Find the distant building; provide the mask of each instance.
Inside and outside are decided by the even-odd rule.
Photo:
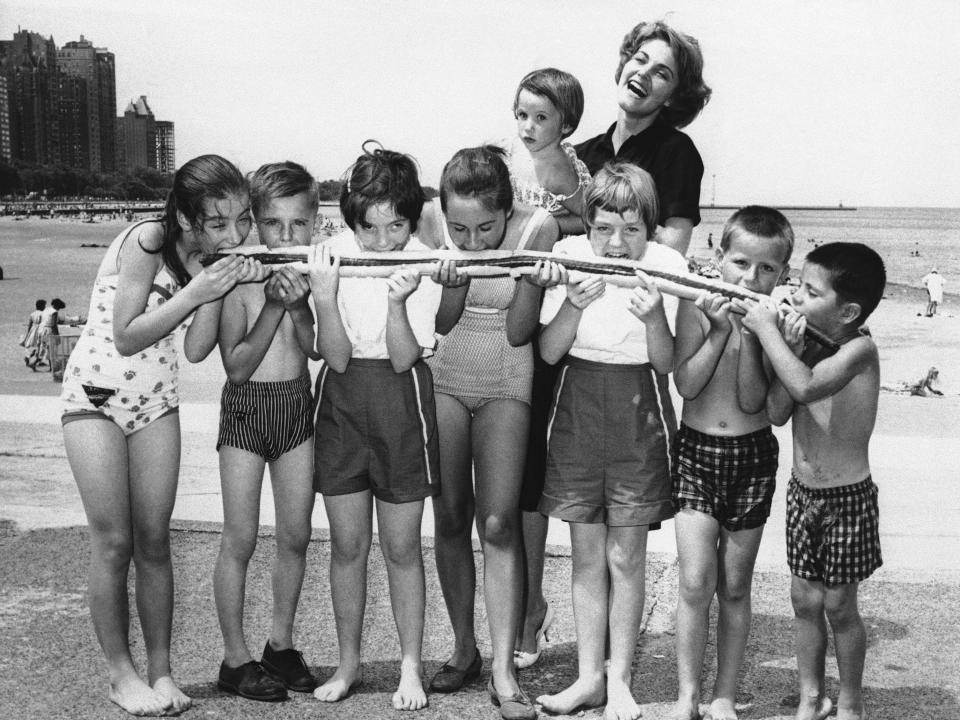
[[[10,162],[12,158],[11,152],[10,131],[9,100],[7,89],[7,83],[5,75],[0,72],[0,161],[5,162]]]
[[[86,83],[86,97],[89,169],[96,172],[113,170],[116,164],[113,120],[116,110],[115,68],[113,54],[103,48],[97,48],[81,34],[79,41],[68,42],[57,51],[58,67],[62,72],[73,77],[83,78]]]
[[[155,121],[156,140],[155,142],[156,164],[156,169],[163,173],[174,173],[176,169],[174,123],[171,121]]]
[[[90,134],[90,121],[88,83],[84,78],[61,73],[57,75],[58,121],[58,131],[60,162],[67,167],[88,169],[92,169]]]
[[[60,86],[58,76],[56,48],[52,37],[47,39],[36,33],[18,30],[11,41],[0,41],[0,72],[6,79],[8,103],[11,158],[39,164],[58,164],[62,162],[60,143],[59,112],[60,108],[59,96]]]
[[[150,168],[165,172],[173,172],[175,168],[175,148],[174,123],[170,121],[157,121],[148,103],[146,96],[141,95],[138,100],[131,100],[127,106],[122,117],[117,119],[117,146],[123,148],[123,171],[129,172],[136,168]]]

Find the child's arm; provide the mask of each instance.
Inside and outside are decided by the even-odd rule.
[[[508,341],[512,346],[520,346],[529,342],[537,328],[543,289],[566,281],[563,268],[554,263],[538,261],[534,267],[536,273],[532,275],[524,275],[516,284],[514,295],[506,315],[506,330]],[[528,246],[530,250],[549,252],[559,238],[559,228],[554,217],[547,217]]]
[[[775,375],[770,379],[769,388],[765,401],[766,412],[769,420],[777,426],[783,425],[791,417],[795,405],[793,400],[780,380]],[[805,319],[798,313],[791,313],[783,320],[781,330],[784,340],[797,358],[802,357],[804,346]],[[765,374],[772,375],[772,368],[768,368],[770,359],[766,358],[765,366]],[[745,330],[757,345],[759,341],[754,333]]]
[[[506,316],[506,329],[508,342],[514,346],[520,346],[529,342],[538,324],[543,289],[560,284],[566,284],[568,279],[567,271],[563,266],[551,261],[539,260],[534,265],[534,275],[525,275],[516,284],[514,296]]]
[[[315,348],[315,324],[308,300],[310,293],[309,283],[301,273],[283,266],[279,271],[283,281],[281,287],[284,307],[292,320],[297,342],[300,349],[308,358],[315,360],[322,359]]]
[[[745,413],[752,414],[757,413],[765,407],[770,383],[768,369],[764,364],[762,347],[756,336],[747,329],[740,329],[740,349],[738,355],[737,378],[737,399],[740,410]]]
[[[794,352],[782,335],[778,326],[779,312],[772,302],[755,303],[746,302],[748,310],[743,320],[744,326],[757,335],[778,379],[794,402],[808,404],[835,394],[855,377],[866,369],[876,353],[872,341],[865,337],[857,337],[842,345],[836,353],[809,367]],[[802,333],[807,325],[804,317],[791,318],[797,332]]]
[[[344,373],[352,354],[352,344],[347,335],[337,303],[339,284],[339,258],[331,255],[329,247],[325,244],[311,247],[311,253],[309,270],[311,293],[316,311],[317,320],[316,351],[336,373]]]
[[[555,364],[570,350],[576,337],[583,310],[605,293],[605,282],[599,277],[589,277],[576,283],[567,283],[567,296],[561,305],[557,313],[549,323],[542,328],[539,340],[541,356],[549,364]]]
[[[655,370],[662,375],[673,371],[674,359],[674,338],[669,327],[663,305],[663,299],[657,287],[650,277],[640,271],[636,272],[641,284],[631,293],[629,311],[644,323],[646,330],[647,355]]]
[[[406,303],[408,298],[419,286],[420,278],[418,274],[410,270],[400,269],[387,279],[389,289],[387,299],[386,344],[393,369],[397,373],[403,373],[410,369],[422,356],[422,350],[410,324]]]
[[[222,297],[202,305],[197,309],[184,337],[184,353],[189,362],[196,363],[203,361],[217,345],[220,320],[224,299]]]
[[[279,273],[269,279],[264,286],[265,302],[252,328],[247,332],[247,317],[246,308],[237,291],[232,292],[225,298],[221,315],[219,334],[219,344],[222,361],[229,380],[236,384],[244,383],[250,378],[259,366],[270,347],[277,329],[285,313],[280,290],[280,277]]]
[[[469,289],[470,276],[458,272],[455,262],[450,260],[438,261],[436,268],[431,275],[433,281],[443,286],[440,304],[436,316],[435,329],[438,334],[445,335],[450,332],[459,320],[464,308],[466,296]]]
[[[254,274],[254,261],[237,255],[219,260],[195,275],[187,285],[166,302],[148,313],[144,313],[151,288],[163,258],[155,251],[162,244],[162,231],[151,224],[144,227],[136,237],[128,238],[120,252],[120,270],[114,305],[113,326],[115,347],[122,356],[130,356],[155,343],[170,333],[197,307],[220,298],[241,280]]]
[[[716,293],[703,293],[695,301],[679,300],[676,327],[676,363],[674,378],[679,394],[688,401],[696,398],[710,382],[721,358],[732,331],[730,316],[730,300]],[[703,315],[709,320],[709,330],[704,333],[701,321]]]

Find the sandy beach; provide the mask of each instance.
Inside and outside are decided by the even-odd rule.
[[[49,220],[25,221],[36,238],[27,243],[9,241],[12,219],[0,220],[0,262],[7,277],[0,284],[0,453],[4,457],[0,476],[0,629],[10,641],[31,648],[29,666],[0,659],[0,713],[7,717],[123,717],[104,700],[102,687],[81,681],[100,660],[85,607],[85,521],[63,448],[56,409],[59,386],[48,373],[26,369],[16,339],[36,297],[66,299],[69,313],[86,313],[86,298],[101,250],[78,245],[108,242],[124,224],[80,224]],[[913,397],[906,393],[883,392],[871,452],[872,469],[881,491],[881,531],[885,564],[862,590],[870,640],[865,688],[872,718],[960,719],[957,680],[960,664],[954,616],[960,585],[960,516],[953,461],[960,451],[960,298],[950,294],[936,318],[919,317],[927,301],[922,289],[892,286],[868,324],[881,352],[881,382],[892,387],[919,379],[931,365],[941,369],[940,397]],[[369,662],[364,690],[340,708],[324,708],[302,697],[266,712],[259,704],[239,702],[216,691],[213,681],[219,648],[208,579],[222,518],[214,441],[222,368],[215,354],[201,364],[182,367],[184,449],[173,536],[178,589],[175,652],[188,688],[204,717],[383,717],[395,671],[395,641],[385,593],[373,593],[364,654]],[[744,675],[741,717],[773,719],[790,715],[796,687],[783,533],[784,493],[779,490],[757,562],[754,627]],[[676,604],[676,555],[671,521],[650,538],[646,621],[634,668],[645,717],[662,717],[675,690],[672,610]],[[569,595],[569,533],[564,523],[551,523],[545,587],[558,604],[559,637],[546,661],[522,681],[536,693],[568,682],[575,669],[575,641]],[[324,513],[318,509],[300,625],[307,657],[319,675],[328,676],[337,657],[326,576],[329,551]],[[267,578],[271,554],[273,506],[266,484],[261,515],[263,538],[252,572],[258,591],[250,592],[250,624],[260,633],[268,607]],[[423,718],[495,716],[480,685],[454,698],[433,698]],[[424,663],[430,673],[442,662],[451,638],[445,622],[429,624]],[[422,526],[427,550],[429,617],[444,618],[431,552],[432,519],[428,509]],[[63,707],[38,690],[22,691],[32,680],[27,666],[43,673],[72,697]],[[779,487],[785,486],[791,460],[788,427],[776,430],[781,444]],[[370,586],[385,587],[381,560],[373,552]],[[490,653],[483,614],[478,615],[482,652]],[[828,678],[835,684],[835,660],[828,660]]]

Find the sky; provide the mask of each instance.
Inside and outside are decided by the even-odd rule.
[[[512,104],[517,83],[530,70],[551,65],[575,74],[585,89],[586,109],[573,143],[604,132],[617,116],[614,76],[621,38],[638,21],[662,18],[701,41],[712,100],[687,129],[705,161],[701,203],[960,207],[960,4],[954,0],[917,0],[906,5],[892,0],[729,1],[513,0],[272,0],[177,0],[132,4],[127,0],[4,0],[0,6],[0,38],[9,40],[18,27],[53,37],[58,47],[82,35],[116,55],[118,109],[144,94],[158,119],[175,121],[178,164],[202,153],[220,153],[248,172],[265,162],[289,159],[303,163],[318,179],[339,178],[369,137],[418,159],[425,184],[436,185],[444,162],[459,148],[514,135]]]

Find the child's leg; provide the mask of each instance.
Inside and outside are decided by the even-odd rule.
[[[536,700],[549,712],[564,715],[570,714],[580,707],[601,705],[605,700],[604,661],[608,620],[608,601],[609,579],[606,550],[607,526],[601,523],[570,523],[572,554],[572,595],[577,637],[578,661],[578,679],[558,694],[541,696]]]
[[[265,462],[262,457],[248,451],[223,445],[219,451],[219,461],[224,518],[221,542],[214,572],[214,594],[224,645],[224,661],[230,668],[236,668],[252,660],[244,635],[243,622],[246,575],[249,561],[256,547],[259,524],[260,496]]]
[[[708,514],[691,509],[681,509],[674,518],[679,568],[679,589],[676,622],[676,642],[678,682],[678,700],[671,717],[680,720],[699,718],[699,703],[701,691],[701,678],[708,632],[710,606],[717,588],[718,566],[717,548],[720,529],[718,521]]]
[[[866,637],[865,628],[857,605],[858,582],[825,588],[825,612],[833,632],[840,680],[837,714],[838,720],[859,720],[863,715],[862,679],[866,649]]]
[[[328,702],[336,702],[346,697],[361,680],[360,652],[362,627],[366,599],[367,561],[372,537],[372,496],[369,490],[341,495],[324,495],[324,502],[330,525],[331,546],[330,585],[338,639],[339,663],[335,674],[313,692],[316,698]]]
[[[277,555],[272,577],[273,599],[273,621],[269,641],[274,650],[293,649],[293,626],[306,566],[306,554],[311,534],[311,520],[315,497],[312,480],[312,471],[314,444],[312,438],[270,463],[271,480],[276,516],[276,537]]]
[[[804,579],[794,575],[791,579],[791,598],[795,615],[796,646],[800,697],[796,719],[801,720],[822,719],[828,716],[832,704],[825,695],[825,658],[827,647],[827,632],[824,612],[825,592],[823,583]]]
[[[436,393],[436,403],[442,485],[442,494],[433,498],[435,525],[435,557],[440,585],[452,626],[455,642],[453,653],[448,663],[458,669],[465,669],[474,661],[477,651],[474,623],[474,608],[476,585],[476,572],[471,535],[475,510],[470,437],[471,416],[465,407],[449,395]]]
[[[378,500],[376,504],[380,543],[387,570],[392,608],[401,646],[401,675],[398,688],[392,699],[394,708],[400,710],[418,710],[427,706],[427,700],[421,677],[422,670],[421,659],[425,606],[425,584],[420,532],[423,509],[423,501],[392,504]]]
[[[530,512],[522,511],[522,529],[525,577],[525,591],[523,599],[524,611],[515,646],[516,649],[532,653],[538,650],[536,635],[544,622],[547,606],[542,587],[546,541],[548,530],[548,518],[537,511]]]
[[[635,653],[645,598],[645,569],[647,534],[647,525],[623,527],[612,527],[608,528],[606,552],[610,576],[609,610],[610,664],[607,674],[607,704],[604,714],[606,720],[635,720],[640,717],[640,710],[632,696],[630,689],[632,660]]]
[[[475,412],[471,434],[476,477],[476,502],[477,524],[484,554],[484,593],[493,652],[491,673],[494,687],[501,695],[513,696],[519,691],[513,657],[516,633],[520,617],[521,573],[522,560],[519,499],[529,422],[529,407],[524,403],[514,400],[495,400],[485,404]]]
[[[136,570],[136,594],[138,611],[148,659],[148,680],[152,686],[171,701],[173,709],[181,712],[190,706],[190,699],[180,691],[172,681],[170,659],[174,590],[169,528],[176,497],[180,463],[180,427],[178,414],[170,414],[153,422],[127,439],[130,470],[130,498],[134,540],[133,558]]]
[[[719,544],[720,573],[717,586],[718,608],[717,649],[717,673],[711,706],[712,715],[718,720],[722,718],[736,718],[735,704],[738,676],[742,665],[751,622],[751,591],[754,566],[763,531],[763,526],[733,532],[721,529]]]
[[[128,637],[129,619],[127,580],[134,540],[130,512],[129,473],[127,442],[120,428],[108,420],[93,419],[70,422],[63,427],[65,447],[87,517],[91,548],[88,581],[88,600],[94,628],[108,666],[111,700],[131,714],[158,714],[172,706],[171,702],[154,690],[139,677],[130,654]]]

